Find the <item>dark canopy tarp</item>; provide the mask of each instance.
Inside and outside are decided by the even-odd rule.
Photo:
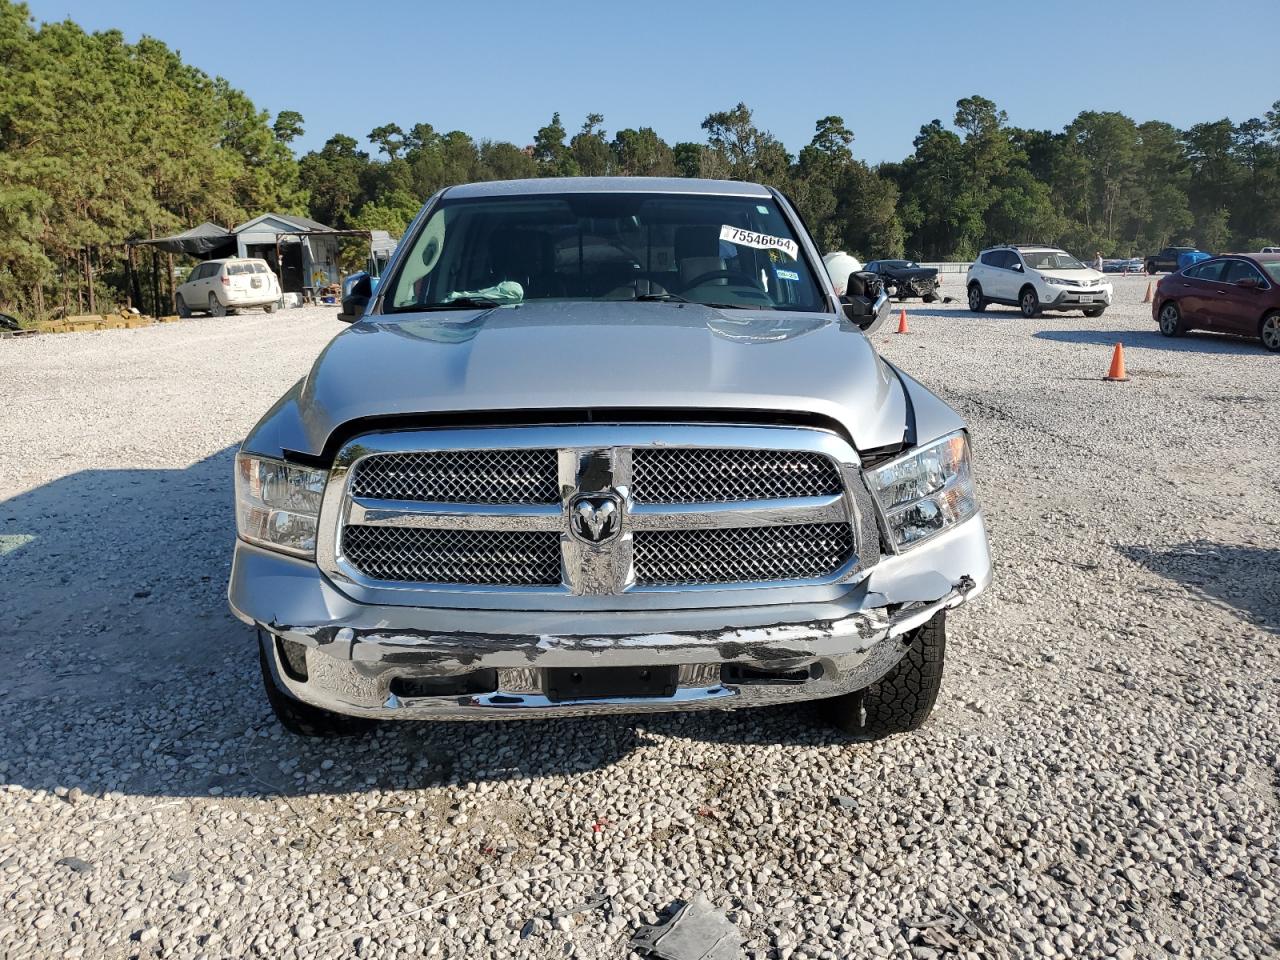
[[[233,249],[235,244],[234,234],[224,228],[210,222],[205,223],[173,236],[159,238],[134,240],[133,244],[154,246],[169,253],[190,255],[196,257],[207,257],[227,249]]]

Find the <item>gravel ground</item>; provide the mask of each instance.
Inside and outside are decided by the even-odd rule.
[[[911,335],[878,334],[883,352],[942,394],[970,420],[998,571],[990,593],[953,616],[948,676],[935,717],[919,734],[874,745],[849,744],[823,730],[811,708],[687,716],[392,726],[363,741],[319,745],[281,733],[261,693],[250,633],[228,615],[223,594],[231,545],[230,458],[234,443],[340,327],[327,308],[0,343],[0,688],[0,957],[622,957],[634,928],[702,890],[741,927],[750,957],[1255,957],[1280,953],[1280,669],[1279,360],[1255,343],[1203,336],[1163,340],[1140,301],[1146,280],[1119,280],[1119,303],[1098,320],[909,305]],[[1125,343],[1131,383],[1102,383],[1115,341]]]

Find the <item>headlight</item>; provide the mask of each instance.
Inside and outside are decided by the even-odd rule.
[[[1048,284],[1058,286],[1073,286],[1077,285],[1076,281],[1068,279],[1053,277],[1045,277],[1041,278]]]
[[[318,516],[328,475],[327,471],[302,467],[251,455],[238,454],[235,468],[236,516],[239,536],[250,542],[303,557],[314,557]]]
[[[974,515],[978,509],[965,432],[957,432],[899,459],[869,471],[867,475],[897,549],[906,549]]]

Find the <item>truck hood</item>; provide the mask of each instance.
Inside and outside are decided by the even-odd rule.
[[[720,310],[693,303],[533,302],[500,308],[369,317],[336,336],[319,355],[308,375],[274,406],[245,443],[245,449],[266,454],[328,455],[327,441],[344,423],[369,419],[459,412],[610,409],[800,412],[828,417],[842,425],[860,450],[902,443],[909,405],[899,378],[856,327],[830,314],[771,311]]]

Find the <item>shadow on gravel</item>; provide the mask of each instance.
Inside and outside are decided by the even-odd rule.
[[[1121,548],[1123,554],[1165,578],[1176,581],[1208,600],[1228,605],[1261,628],[1280,635],[1280,549],[1223,544],[1200,539],[1159,550],[1137,545]]]
[[[0,785],[159,797],[332,795],[497,780],[560,777],[599,770],[669,744],[648,735],[733,745],[826,744],[846,742],[819,726],[813,707],[717,713],[482,723],[391,723],[356,741],[313,741],[288,735],[276,724],[262,692],[253,634],[227,611],[225,591],[234,534],[231,493],[232,446],[183,470],[94,470],[75,473],[0,503],[0,656]]]
[[[1265,355],[1265,349],[1258,341],[1224,334],[1192,332],[1176,338],[1166,337],[1156,331],[1046,330],[1034,334],[1036,338],[1059,342],[1093,344],[1110,347],[1119,342],[1127,348],[1155,349],[1179,353],[1204,353],[1246,355]]]

